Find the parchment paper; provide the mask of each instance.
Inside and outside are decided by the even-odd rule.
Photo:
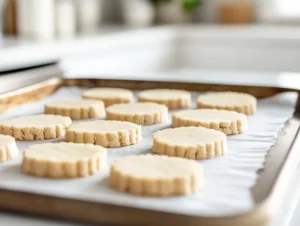
[[[257,170],[263,167],[265,156],[270,147],[276,142],[278,132],[283,128],[284,124],[293,114],[297,96],[297,93],[284,93],[276,96],[258,101],[258,112],[253,116],[248,117],[249,128],[244,134],[228,137],[229,152],[224,156],[209,160],[197,161],[204,167],[205,177],[205,187],[195,194],[182,197],[158,198],[148,198],[135,196],[118,192],[109,187],[106,179],[109,172],[109,167],[102,171],[90,177],[77,179],[45,179],[22,174],[20,167],[22,156],[12,161],[0,164],[0,188],[4,188],[63,197],[135,207],[192,215],[199,215],[220,216],[248,210],[255,207],[249,189],[254,185],[257,178]],[[23,105],[0,115],[0,120],[21,115],[43,113],[43,103],[55,99],[76,99],[81,97],[82,88],[69,87],[58,90],[55,94],[36,103]],[[164,124],[151,126],[144,126],[142,130],[143,141],[135,145],[119,148],[108,148],[109,164],[115,159],[128,155],[150,153],[152,144],[152,134],[156,131],[170,126],[170,121]],[[44,143],[50,141],[42,141],[38,142],[16,142],[21,152],[33,143]],[[194,102],[199,93],[193,93]],[[57,142],[57,139],[50,142]]]

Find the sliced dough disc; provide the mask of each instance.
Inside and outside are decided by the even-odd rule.
[[[225,134],[221,132],[215,130],[209,129],[202,127],[181,127],[179,128],[172,128],[159,131],[153,134],[153,146],[152,151],[155,153],[164,155],[181,157],[191,159],[205,159],[223,155],[227,150],[227,138]]]
[[[106,166],[107,156],[107,150],[99,146],[88,144],[60,143],[46,143],[42,144],[38,144],[30,146],[26,151],[25,149],[22,165],[23,172],[29,174],[42,177],[62,178],[81,177],[92,175],[98,171],[102,168]]]
[[[122,103],[128,103],[132,101],[133,99],[133,92],[127,89],[117,88],[93,88],[87,90],[83,92],[82,97],[86,99],[92,99],[101,100],[104,102],[105,106],[109,106],[113,104]]]
[[[0,162],[2,162],[10,160],[17,157],[19,155],[19,151],[14,138],[10,136],[4,135],[0,135]]]
[[[169,109],[179,109],[186,108],[190,107],[191,103],[191,94],[188,92],[183,90],[169,89],[153,89],[149,90],[146,90],[139,92],[138,97],[138,101],[141,102],[155,102],[157,103],[166,105]]]
[[[223,110],[207,109],[199,109],[197,110],[188,110],[175,113],[172,116],[172,123],[173,127],[196,126],[204,127],[217,130],[222,132],[228,135],[232,135],[241,133],[245,131],[247,127],[247,116],[241,113],[236,112],[232,111]]]
[[[135,123],[141,125],[149,125],[161,123],[167,120],[168,110],[168,108],[164,105],[159,104],[155,103],[130,103],[126,104],[116,104],[111,106],[106,109],[107,117],[108,120],[112,120],[127,121]]]
[[[111,121],[95,120],[97,121],[92,121],[73,124],[67,129],[66,137],[66,141],[70,142],[79,143],[90,143],[103,146],[104,147],[118,147],[130,145],[140,142],[142,140],[141,131],[141,126],[133,123],[127,122],[115,121]]]
[[[105,117],[105,109],[104,104],[102,101],[90,100],[58,100],[50,102],[49,102],[45,104],[45,113],[48,114],[67,116],[74,120],[88,119],[90,118]]]
[[[186,195],[196,191],[203,185],[203,171],[199,164],[191,160],[181,158],[152,155],[140,155],[138,156],[130,156],[114,161],[111,166],[109,181],[111,186],[123,192],[126,192],[138,195],[153,196],[163,196]]]
[[[215,92],[207,94],[203,95],[200,95],[197,100],[197,107],[200,108],[204,108],[221,109],[239,112],[247,115],[251,115],[255,113],[256,111],[256,107],[257,101],[255,97],[249,94],[244,93],[228,92]]]
[[[39,115],[33,115],[23,116],[6,120],[0,122],[0,134],[9,135],[13,137],[18,140],[39,140],[52,139],[62,137],[65,135],[66,127],[71,124],[71,118],[57,115],[45,115],[41,114]]]

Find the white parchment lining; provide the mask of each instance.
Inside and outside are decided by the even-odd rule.
[[[254,185],[257,178],[257,170],[262,168],[267,151],[276,141],[278,132],[283,128],[284,124],[293,114],[297,97],[297,93],[284,93],[258,101],[258,112],[253,116],[248,117],[249,128],[244,134],[228,137],[229,152],[224,156],[212,160],[197,161],[204,167],[205,177],[205,185],[203,189],[195,194],[183,197],[157,198],[140,197],[122,193],[113,190],[108,186],[106,178],[109,172],[109,167],[102,171],[90,177],[77,179],[51,179],[39,178],[22,174],[20,167],[22,156],[12,161],[0,164],[0,188],[6,188],[12,190],[17,190],[75,199],[86,200],[155,210],[192,215],[202,215],[217,216],[237,213],[237,212],[249,210],[254,207],[250,192],[250,188]],[[60,88],[54,95],[35,103],[23,105],[0,115],[0,120],[21,115],[43,113],[43,103],[55,99],[76,99],[81,97],[82,89],[76,87]],[[156,131],[170,126],[170,122],[161,125],[147,126],[142,128],[143,141],[135,145],[119,148],[108,148],[109,164],[115,159],[128,155],[150,153],[152,144],[152,133]],[[50,141],[42,141],[38,142],[17,142],[21,152],[33,143],[44,143]],[[193,93],[194,102],[199,93]]]

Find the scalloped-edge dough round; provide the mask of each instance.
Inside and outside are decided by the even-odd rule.
[[[188,92],[183,90],[171,89],[151,89],[149,90],[145,90],[138,93],[138,101],[141,102],[153,102],[166,105],[169,109],[173,110],[174,109],[181,109],[190,107],[191,103],[191,94]]]
[[[153,103],[142,102],[142,103],[117,104],[107,107],[106,109],[107,116],[107,120],[129,121],[139,125],[147,125],[158,124],[166,121],[168,117],[168,108],[164,105]]]
[[[106,107],[114,104],[123,103],[128,103],[133,101],[133,92],[127,89],[117,88],[101,87],[103,88],[94,88],[83,91],[82,96],[85,99],[92,99],[99,100],[103,101]]]
[[[61,142],[63,143],[50,143],[36,144],[31,146],[23,152],[23,156],[22,169],[24,173],[40,177],[63,178],[83,177],[95,174],[98,171],[106,166],[107,158],[107,150],[101,146],[97,146],[90,144],[81,144],[67,143]]]
[[[1,135],[0,133],[0,162],[4,162],[15,158],[19,155],[19,151],[14,138],[10,136],[6,135]]]
[[[227,151],[227,138],[225,134],[221,132],[215,130],[209,129],[202,127],[180,127],[178,128],[171,128],[159,131],[153,134],[153,144],[152,151],[157,154],[172,156],[174,156],[191,159],[205,159],[212,158],[218,156],[224,155]]]
[[[47,102],[44,107],[45,107],[45,114],[47,114],[60,115],[69,117],[73,120],[80,120],[85,119],[96,118],[105,117],[105,107],[103,102],[99,100],[54,100],[56,101]]]
[[[243,113],[247,115],[251,115],[255,113],[256,111],[257,99],[253,96],[249,94],[245,93],[229,92],[211,92],[213,93],[203,94],[205,95],[200,95],[197,100],[197,108],[202,108],[221,109],[239,112],[239,113]]]
[[[42,114],[38,115],[34,115],[22,116],[10,119],[5,120],[0,123],[0,134],[9,135],[13,137],[17,140],[39,140],[52,139],[57,138],[64,137],[66,129],[72,122],[70,118],[68,117],[57,115],[49,115]]]
[[[114,161],[111,165],[111,169],[109,179],[110,186],[122,192],[130,193],[142,196],[165,196],[186,195],[195,192],[201,188],[203,184],[203,171],[201,166],[195,161],[182,158],[164,156],[154,155],[140,155],[138,156],[129,156]]]
[[[188,110],[177,112],[172,115],[172,123],[173,127],[183,127],[190,126],[203,127],[220,131],[228,135],[233,135],[243,133],[247,128],[247,116],[241,113],[236,112],[232,111],[223,110],[209,109],[200,109],[196,110]]]
[[[72,124],[67,130],[66,135],[66,141],[70,142],[79,143],[89,143],[106,147],[119,147],[126,146],[138,143],[142,140],[141,131],[141,126],[130,122],[120,121],[111,121],[97,120],[95,121],[91,121]]]

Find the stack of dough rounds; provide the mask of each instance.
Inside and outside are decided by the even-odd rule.
[[[175,113],[172,116],[172,123],[173,127],[196,126],[204,127],[217,130],[222,132],[228,135],[232,135],[241,133],[245,131],[247,127],[247,116],[241,113],[236,112],[232,111],[223,110],[207,109],[199,109],[197,110],[187,110]]]
[[[71,124],[71,118],[57,115],[46,115],[40,114],[42,115],[35,115],[23,116],[15,118],[10,119],[0,122],[0,134],[9,135],[13,137],[18,140],[39,140],[52,139],[62,137],[65,135],[66,127]]]
[[[0,135],[0,162],[2,162],[10,160],[17,157],[19,155],[19,151],[14,138],[10,136],[4,135]]]
[[[94,89],[90,89],[83,92],[82,97],[86,99],[90,99],[101,100],[104,102],[105,106],[109,106],[113,104],[122,103],[128,103],[132,101],[133,99],[133,92],[129,90],[120,88],[92,88]]]
[[[225,134],[221,132],[215,130],[209,129],[202,127],[181,127],[179,128],[173,128],[167,129],[154,133],[153,138],[153,146],[152,151],[157,154],[181,157],[191,159],[205,159],[223,155],[227,150],[227,138]]]
[[[138,97],[138,101],[141,102],[155,102],[157,103],[166,105],[169,109],[181,109],[190,107],[191,103],[191,94],[188,92],[183,90],[169,89],[153,89],[151,90],[146,90],[139,92]]]
[[[107,156],[107,150],[99,146],[88,144],[60,143],[46,143],[42,144],[38,144],[30,146],[24,153],[24,156],[22,164],[22,168],[24,173],[42,177],[63,178],[83,177],[91,175],[97,172],[102,168],[106,166]]]
[[[186,159],[173,157],[149,155],[141,155],[139,156],[130,156],[117,160],[112,163],[109,179],[110,185],[114,188],[123,192],[131,193],[136,195],[155,196],[163,196],[186,195],[196,191],[203,185],[203,172],[201,166],[194,161]]]
[[[103,146],[104,147],[118,147],[130,145],[140,142],[142,140],[141,131],[141,126],[133,123],[128,122],[114,121],[108,121],[98,120],[96,121],[92,121],[73,124],[67,129],[66,137],[66,141],[70,142],[79,143],[89,143]]]
[[[105,109],[104,104],[102,101],[92,100],[58,100],[50,102],[49,102],[45,104],[45,113],[48,114],[67,116],[74,120],[77,120],[93,118],[105,117]]]
[[[129,103],[127,104],[116,104],[111,106],[106,109],[107,116],[107,120],[129,121],[135,123],[139,125],[149,125],[161,123],[167,120],[168,114],[168,108],[164,105],[159,104],[155,103]]]
[[[249,94],[244,93],[230,92],[212,92],[214,93],[209,93],[204,95],[200,95],[197,100],[197,108],[202,108],[221,109],[239,112],[247,115],[251,115],[255,113],[256,111],[256,107],[257,101],[255,97]]]

